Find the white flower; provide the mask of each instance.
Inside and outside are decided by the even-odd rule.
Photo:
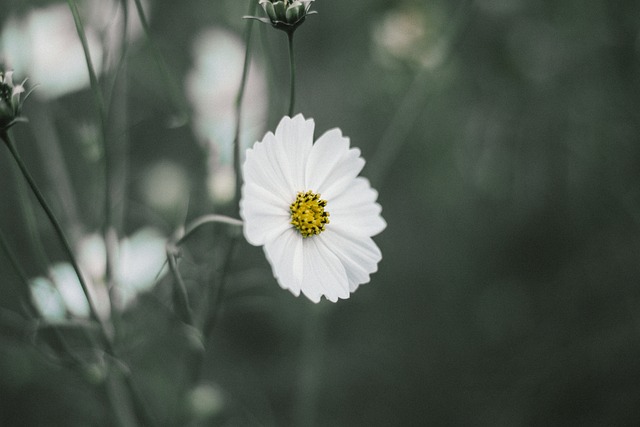
[[[350,141],[336,128],[328,131],[313,143],[314,121],[298,115],[293,118],[283,117],[274,134],[269,132],[247,152],[243,170],[244,181],[240,206],[240,214],[244,221],[244,235],[250,244],[262,247],[280,285],[297,296],[302,292],[313,302],[318,302],[323,295],[332,302],[348,298],[360,284],[367,283],[381,258],[381,253],[371,237],[381,232],[386,226],[380,205],[376,203],[377,193],[365,178],[357,176],[365,164],[357,148],[349,148]]]

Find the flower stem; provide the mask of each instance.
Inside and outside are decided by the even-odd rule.
[[[188,295],[185,284],[177,264],[177,253],[178,251],[175,245],[170,242],[167,245],[166,251],[168,264],[175,281],[173,291],[174,309],[177,311],[181,321],[190,326],[194,326],[192,312],[189,304]]]
[[[294,411],[295,425],[303,427],[313,427],[317,425],[318,411],[318,401],[321,391],[323,351],[326,337],[325,324],[325,308],[320,304],[309,306],[303,330],[302,344],[300,350],[298,378]]]
[[[293,47],[293,43],[294,31],[289,31],[291,32],[287,32],[288,40],[289,53],[290,65],[290,92],[289,109],[288,114],[291,118],[293,116],[295,103],[295,81],[296,75],[294,53]]]
[[[223,215],[213,214],[205,215],[194,220],[188,225],[184,233],[180,238],[176,240],[175,245],[179,246],[185,242],[197,229],[204,225],[218,223],[238,226],[242,226],[243,222],[241,220],[230,217]]]
[[[26,274],[20,265],[14,253],[5,238],[4,234],[0,229],[0,246],[5,253],[10,263],[18,277],[21,281],[23,285],[23,289],[19,292],[24,300],[25,301],[27,314],[31,317],[38,317],[38,311],[35,306],[29,290],[29,281]]]
[[[245,31],[245,54],[242,75],[239,89],[235,101],[235,114],[236,118],[235,129],[235,134],[233,142],[233,162],[235,174],[235,193],[234,206],[238,206],[240,198],[240,192],[242,179],[241,172],[241,146],[240,141],[242,104],[248,76],[251,56],[251,37],[253,25],[253,20],[247,20]],[[253,0],[250,0],[248,14],[252,15],[255,13],[257,2]]]
[[[136,10],[146,38],[151,48],[151,52],[161,75],[167,85],[168,90],[168,94],[177,109],[177,115],[173,117],[170,125],[176,127],[187,123],[189,119],[187,104],[178,83],[172,75],[162,54],[158,45],[152,37],[150,26],[143,7],[141,0],[134,0]]]
[[[90,52],[84,29],[77,6],[74,0],[66,0],[73,16],[76,29],[82,45],[90,79],[90,84],[101,120],[104,120],[106,115],[105,110],[105,104],[100,88],[95,70],[91,59]]]
[[[74,21],[77,33],[82,45],[94,100],[97,109],[102,138],[102,144],[104,160],[103,166],[104,184],[104,215],[103,236],[105,240],[106,256],[106,263],[105,280],[109,288],[112,286],[113,268],[114,249],[113,238],[115,235],[112,229],[112,209],[113,203],[111,189],[111,155],[107,141],[107,111],[105,102],[91,57],[90,51],[83,24],[75,0],[67,0],[68,5],[73,16]]]
[[[237,226],[243,224],[240,220],[222,215],[211,214],[200,217],[196,219],[188,225],[182,235],[178,234],[168,242],[166,248],[167,262],[171,272],[174,277],[174,289],[173,296],[175,308],[181,320],[186,324],[190,326],[195,326],[192,311],[189,302],[188,295],[184,281],[178,267],[177,259],[181,245],[203,225],[218,223]]]
[[[59,222],[51,209],[45,199],[21,158],[8,134],[4,132],[0,134],[0,138],[4,140],[5,144],[11,153],[19,168],[30,187],[54,228],[58,236],[76,274],[79,280],[81,287],[89,306],[91,318],[100,324],[100,320],[89,292],[88,287],[84,279],[70,245]]]
[[[105,326],[99,317],[85,281],[67,238],[60,224],[25,165],[15,147],[11,139],[6,131],[1,131],[0,137],[5,143],[12,155],[29,186],[49,219],[76,274],[89,307],[90,313],[90,318],[97,323],[101,340],[104,346],[105,352],[115,358],[117,358],[110,338],[106,331]],[[146,426],[152,426],[156,424],[150,417],[139,393],[133,383],[129,373],[124,373],[125,384],[129,390],[132,398],[136,415],[141,422]]]

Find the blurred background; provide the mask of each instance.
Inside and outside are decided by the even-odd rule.
[[[430,425],[525,426],[627,426],[640,425],[640,3],[635,1],[575,0],[389,0],[314,1],[316,11],[296,32],[297,110],[316,121],[316,135],[339,126],[368,161],[363,173],[377,189],[388,228],[375,239],[384,254],[378,272],[348,300],[315,305],[278,288],[261,250],[241,241],[227,266],[230,239],[225,227],[206,227],[191,240],[180,263],[196,309],[205,309],[199,298],[220,284],[220,270],[228,276],[198,381],[190,382],[188,350],[193,340],[171,313],[171,279],[161,272],[166,238],[192,218],[214,212],[235,215],[231,141],[234,135],[234,105],[244,61],[248,0],[144,1],[151,39],[147,38],[131,1],[125,23],[123,1],[78,1],[92,55],[108,102],[114,224],[121,239],[115,275],[122,287],[115,324],[120,361],[104,360],[72,336],[87,311],[76,285],[68,285],[69,267],[46,218],[30,196],[5,146],[0,151],[0,228],[32,284],[32,293],[45,315],[69,327],[71,340],[90,367],[81,372],[61,366],[46,347],[46,328],[19,315],[25,288],[4,252],[0,258],[0,426],[103,426],[113,424],[98,388],[111,365],[127,365],[158,425],[267,426],[407,426]],[[15,126],[12,138],[72,239],[88,276],[97,284],[104,275],[104,242],[100,236],[104,208],[101,132],[81,46],[66,2],[43,0],[0,0],[0,56],[18,81],[37,87],[24,106],[29,123]],[[251,38],[252,65],[243,106],[242,144],[248,146],[276,125],[287,108],[289,75],[285,34],[255,21]]]

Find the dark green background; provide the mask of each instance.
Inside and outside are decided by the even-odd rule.
[[[215,418],[192,425],[345,426],[477,425],[482,426],[628,426],[640,424],[640,5],[634,1],[577,0],[461,1],[316,0],[313,7],[317,12],[297,31],[298,110],[316,120],[316,135],[339,126],[369,161],[362,174],[373,179],[388,227],[376,240],[384,256],[377,273],[348,300],[317,307],[278,288],[260,249],[239,244],[221,317],[208,346],[202,381],[213,384],[224,394],[225,407]],[[107,410],[97,391],[74,372],[58,366],[30,344],[29,335],[4,323],[0,328],[0,426],[108,426]],[[119,323],[119,347],[155,416],[173,426],[183,399],[187,338],[163,307],[170,305],[167,279]],[[127,112],[131,119],[131,183],[146,165],[166,157],[189,168],[193,191],[190,216],[211,212],[203,193],[204,160],[189,126],[171,130],[164,124],[173,107],[145,42],[131,47],[127,72]],[[216,24],[241,35],[248,2],[236,0],[188,1],[152,1],[151,33],[179,84],[191,66],[190,43],[201,29]],[[428,28],[416,51],[429,51],[440,35],[450,42],[450,51],[440,66],[425,70],[409,58],[377,62],[372,34],[387,12],[408,8],[425,13]],[[42,271],[28,247],[7,149],[0,154],[1,225],[30,274]],[[255,57],[265,65],[264,45],[258,39],[266,37],[275,80],[268,128],[274,128],[286,105],[288,77],[285,34],[254,24]],[[95,229],[100,223],[97,166],[84,163],[71,144],[63,146],[81,206],[82,229]],[[72,140],[69,123],[96,119],[89,89],[44,105],[36,101],[25,109],[26,116],[42,107],[53,111],[62,142]],[[196,279],[216,265],[215,232],[195,238],[186,268]],[[4,256],[0,260],[0,305],[5,313],[19,310],[16,278]],[[40,124],[33,120],[12,132],[26,160],[41,180],[39,158],[33,154],[32,129]],[[50,1],[0,0],[0,19]],[[132,206],[123,220],[122,231],[127,233],[152,220]],[[53,259],[62,258],[45,218],[39,219]],[[164,231],[169,235],[175,225],[168,218]],[[141,198],[132,190],[131,206]]]

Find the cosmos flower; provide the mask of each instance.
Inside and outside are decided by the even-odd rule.
[[[263,247],[266,256],[280,285],[297,296],[302,292],[313,302],[319,302],[322,296],[333,302],[348,298],[361,284],[369,282],[371,273],[375,272],[382,255],[372,238],[387,226],[381,215],[381,207],[376,201],[378,195],[365,178],[357,176],[365,164],[358,148],[349,148],[350,142],[337,128],[328,131],[313,143],[314,121],[299,114],[293,118],[283,117],[274,134],[269,132],[247,152],[243,168],[244,181],[239,213],[244,221],[244,235],[250,244]]]

